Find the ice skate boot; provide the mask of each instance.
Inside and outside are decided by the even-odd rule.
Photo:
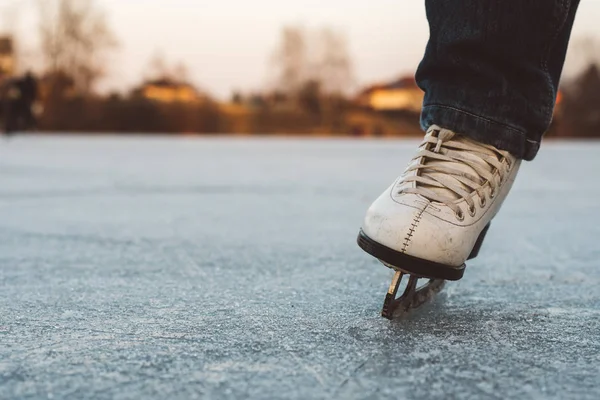
[[[386,298],[382,315],[390,319],[396,311],[405,311],[420,306],[442,289],[445,280],[458,280],[462,278],[465,268],[465,261],[477,256],[492,220],[499,210],[513,183],[521,162],[507,152],[473,140],[437,126],[432,126],[428,131],[415,156],[403,174],[369,208],[358,237],[359,246],[396,272]],[[396,300],[396,294],[404,275],[409,275],[409,280],[404,294]],[[422,289],[417,289],[417,281],[421,278],[426,278],[430,280]]]

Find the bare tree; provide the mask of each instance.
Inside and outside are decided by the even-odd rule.
[[[11,73],[19,73],[24,69],[28,69],[29,65],[33,63],[30,62],[31,55],[27,51],[19,31],[19,25],[21,12],[24,4],[18,1],[13,1],[0,6],[0,36],[8,38],[12,44],[12,53],[13,65],[11,69]]]
[[[317,85],[320,91],[326,94],[342,94],[350,88],[353,82],[352,69],[352,63],[346,38],[343,34],[331,28],[325,28],[311,31],[297,25],[296,27],[286,27],[282,30],[280,41],[274,53],[273,60],[275,71],[275,85],[278,90],[288,94],[294,95],[305,89],[307,84]]]
[[[21,10],[21,4],[17,2],[13,2],[6,5],[3,5],[0,9],[0,30],[1,34],[5,34],[13,37],[16,36],[19,19],[19,15]]]
[[[328,94],[339,95],[349,90],[353,83],[352,63],[349,51],[346,37],[341,33],[329,28],[324,28],[314,33],[313,37],[314,55],[311,78],[319,82],[323,91]]]
[[[297,26],[295,27],[284,27],[281,33],[280,42],[273,55],[273,64],[275,68],[275,85],[279,91],[289,94],[293,94],[297,93],[308,79],[309,68],[310,62],[308,57],[307,38],[306,30],[302,27]]]
[[[591,63],[582,74],[564,87],[564,98],[561,112],[563,123],[561,125],[559,133],[563,136],[598,137],[600,130],[600,69],[597,64]]]
[[[151,80],[163,78],[170,76],[171,71],[165,56],[162,52],[156,51],[150,60],[146,68],[145,67],[146,72],[144,74],[146,78]]]
[[[89,93],[98,79],[105,74],[105,57],[107,52],[116,46],[116,41],[104,14],[97,8],[94,0],[38,0],[38,8],[40,16],[40,38],[42,54],[45,60],[47,72],[54,75],[64,75],[73,80],[76,90],[81,93]]]
[[[154,80],[165,79],[176,82],[183,83],[187,83],[191,80],[188,66],[182,61],[174,63],[170,63],[162,52],[155,52],[148,65],[145,69],[145,78],[149,80]]]

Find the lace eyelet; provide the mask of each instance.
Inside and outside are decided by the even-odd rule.
[[[481,208],[485,208],[487,204],[487,199],[484,194],[484,196],[480,197],[479,202],[479,203],[481,207]]]
[[[496,196],[496,192],[494,191],[493,190],[490,194],[490,199],[494,199]]]
[[[468,208],[469,214],[471,217],[475,217],[476,215],[476,210],[477,212],[475,205],[472,205],[474,206]]]
[[[455,216],[457,220],[461,222],[464,221],[465,217],[464,213],[461,208],[459,211],[455,213]]]

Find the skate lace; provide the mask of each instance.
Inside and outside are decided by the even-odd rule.
[[[464,212],[458,204],[463,200],[468,204],[470,215],[474,216],[476,212],[474,192],[479,198],[480,205],[484,208],[488,198],[493,199],[502,184],[507,178],[510,171],[512,159],[508,152],[499,150],[492,146],[479,143],[457,134],[450,130],[434,125],[431,126],[419,148],[418,152],[405,172],[401,183],[403,187],[398,193],[410,193],[420,195],[431,201],[443,204],[453,210],[459,220],[464,219]],[[413,181],[415,185],[403,185]]]

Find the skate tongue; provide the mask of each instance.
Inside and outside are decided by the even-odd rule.
[[[438,169],[443,170],[457,171],[451,175],[463,173],[469,176],[479,176],[476,170],[463,162],[453,161],[443,161],[431,159],[426,159],[422,164],[436,168],[436,170],[430,170],[427,168],[421,170],[421,176],[443,181],[448,178],[448,173],[438,172]],[[463,157],[473,161],[482,166],[491,170],[490,166],[478,157],[465,150],[453,148],[452,143],[447,143],[451,138],[453,142],[468,142],[472,145],[474,142],[461,136],[452,134],[444,137],[439,137],[440,141],[436,147],[432,151],[444,154],[449,150],[462,153]],[[440,196],[450,199],[453,201],[458,200],[462,197],[449,188],[419,183],[418,185],[434,192]],[[454,183],[468,193],[474,190],[458,181]]]
[[[466,165],[457,163],[436,161],[426,163],[426,165],[439,167],[440,166],[446,166],[455,170],[460,170],[463,172],[470,174],[476,174],[474,170],[470,167]],[[443,197],[454,200],[459,200],[461,197],[453,191],[447,188],[424,184],[420,184],[421,186],[430,190]],[[434,179],[439,178],[443,179],[446,174],[438,172],[422,172],[422,176],[427,176]],[[458,186],[459,186],[469,193],[472,189],[461,183],[457,182]]]

